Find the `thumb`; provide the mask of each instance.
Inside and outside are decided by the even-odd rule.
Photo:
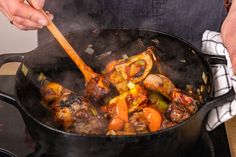
[[[45,0],[35,0],[40,8],[43,8],[45,3]]]
[[[34,8],[39,10],[43,8],[45,1],[46,0],[27,0],[29,4],[30,3]]]

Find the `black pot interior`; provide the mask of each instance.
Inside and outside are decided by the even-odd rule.
[[[122,57],[123,54],[127,54],[128,56],[132,56],[145,50],[149,46],[154,46],[158,49],[155,55],[160,58],[160,63],[166,76],[171,79],[178,88],[185,90],[188,84],[192,85],[196,89],[205,84],[202,78],[203,71],[207,75],[208,79],[207,87],[211,90],[207,90],[202,95],[204,102],[212,94],[212,79],[210,67],[204,60],[199,51],[195,49],[189,44],[181,40],[171,36],[161,33],[143,30],[110,29],[106,29],[104,30],[86,30],[70,33],[67,38],[74,48],[79,54],[83,60],[97,72],[101,73],[107,63],[112,60]],[[26,76],[21,70],[25,68],[20,67],[16,76],[16,91],[17,97],[23,107],[38,120],[44,119],[47,113],[40,103],[40,95],[39,90],[40,84],[37,79],[39,74],[42,72],[47,76],[49,80],[58,82],[70,89],[77,92],[82,92],[84,88],[84,79],[81,73],[65,54],[63,49],[58,45],[56,40],[45,45],[43,45],[26,55],[25,64],[28,69],[28,73]],[[96,52],[92,55],[86,54],[85,49],[91,44]],[[110,51],[112,51],[111,55],[103,55]],[[154,68],[154,72],[157,72],[157,68]]]

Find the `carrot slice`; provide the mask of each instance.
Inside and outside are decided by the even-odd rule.
[[[119,100],[116,107],[116,111],[117,117],[121,119],[125,122],[128,122],[128,109],[127,104],[125,100],[126,99],[121,99],[123,100]]]
[[[150,107],[145,107],[143,110],[145,118],[146,118],[149,124],[148,123],[149,129],[152,132],[154,132],[160,129],[162,120],[160,113],[156,110]]]
[[[113,119],[112,119],[109,124],[108,129],[109,130],[119,131],[119,130],[123,129],[124,125],[125,124],[123,120],[117,117]]]

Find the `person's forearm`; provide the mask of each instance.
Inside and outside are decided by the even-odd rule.
[[[229,53],[233,68],[235,73],[236,73],[236,0],[235,0],[231,2],[233,3],[232,4],[227,16],[223,23],[222,27],[221,28],[222,37],[224,44],[227,49]]]
[[[229,18],[229,24],[233,25],[236,24],[236,1],[232,1],[232,3],[229,11],[228,14],[227,18]],[[235,46],[232,46],[228,44],[230,42],[226,42],[225,44],[227,48],[231,50],[232,49],[234,49],[235,52],[236,49],[236,43],[234,44]],[[226,31],[228,32],[224,35],[229,37],[225,37],[226,38],[232,38],[229,36],[233,36],[231,33],[231,31]],[[235,39],[231,39],[232,41]],[[233,51],[228,51],[231,52]],[[234,54],[235,55],[236,57],[236,54]],[[234,27],[236,27],[235,25]],[[228,29],[230,29],[229,27]],[[223,38],[224,40],[224,36]]]

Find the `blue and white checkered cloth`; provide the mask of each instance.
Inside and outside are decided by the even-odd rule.
[[[234,75],[232,67],[228,53],[226,49],[223,44],[222,38],[220,33],[206,30],[208,31],[204,32],[202,40],[202,52],[207,54],[218,55],[224,55],[226,58],[228,62],[227,66],[225,65],[216,65],[212,67],[213,74],[215,83],[214,90],[215,88],[215,96],[219,96],[223,94],[224,94],[230,90],[232,86],[236,89],[236,76]],[[231,102],[225,103],[209,112],[206,128],[209,132],[210,131],[212,130],[222,123],[230,119],[234,116],[236,115],[236,99],[235,99]]]

